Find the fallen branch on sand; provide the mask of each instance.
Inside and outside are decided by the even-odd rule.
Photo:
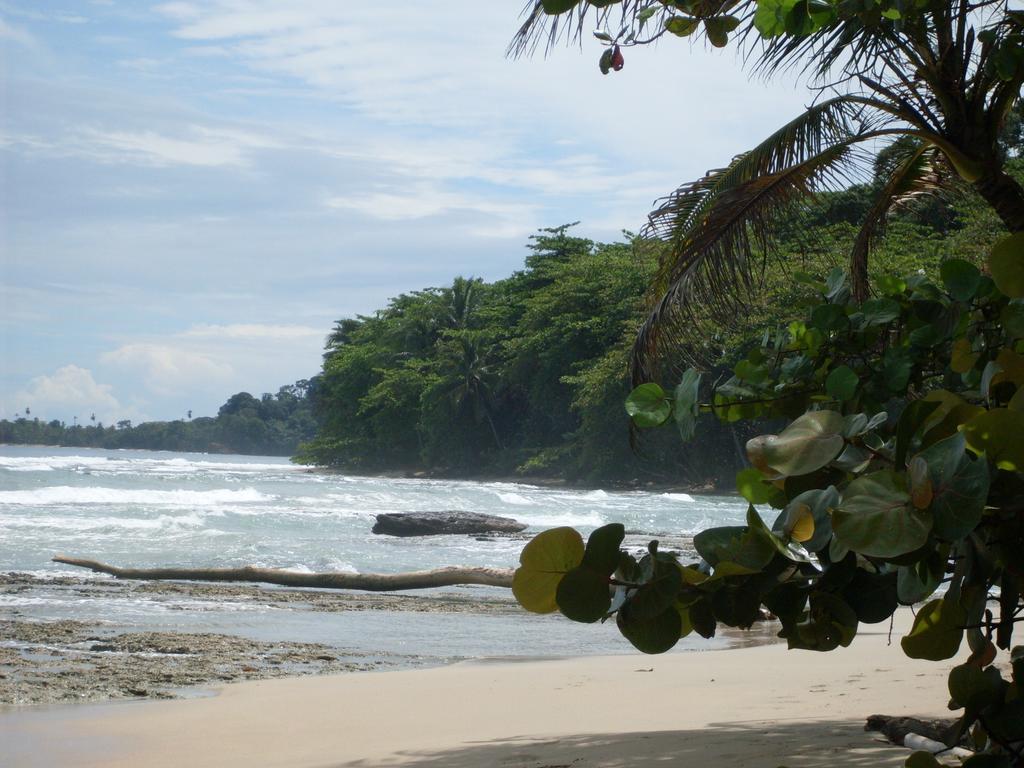
[[[514,570],[479,567],[462,567],[452,566],[423,571],[389,574],[331,572],[321,573],[305,573],[287,570],[247,566],[239,568],[122,568],[92,560],[59,555],[52,558],[53,562],[84,568],[123,579],[152,580],[179,580],[225,582],[255,582],[286,586],[371,591],[396,591],[462,585],[483,585],[510,588]]]

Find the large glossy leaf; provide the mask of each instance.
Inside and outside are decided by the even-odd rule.
[[[853,577],[842,592],[842,596],[855,612],[859,621],[868,624],[880,623],[889,619],[898,607],[897,588],[897,575],[895,571],[882,574],[871,574],[860,568],[856,568]]]
[[[952,658],[959,650],[963,636],[963,627],[966,622],[966,613],[958,603],[940,598],[928,603],[918,611],[909,634],[901,640],[901,645],[906,655],[912,658],[938,661]]]
[[[613,523],[595,529],[588,538],[583,558],[582,564],[601,575],[607,576],[613,573],[620,564],[620,546],[624,538],[625,533],[624,526],[618,523]]]
[[[796,625],[790,630],[784,630],[789,648],[828,652],[840,646],[849,646],[856,634],[858,621],[855,612],[842,598],[830,593],[816,592],[810,595],[810,607],[807,620]]]
[[[934,520],[934,533],[943,540],[953,541],[961,538],[972,532],[981,520],[989,491],[989,468],[984,460],[973,460],[966,454],[966,441],[964,435],[960,433],[934,444],[917,456],[926,462],[931,485],[931,510]]]
[[[882,471],[858,478],[849,485],[832,517],[833,531],[840,543],[851,550],[865,555],[883,558],[893,558],[919,549],[925,542],[932,527],[931,512],[914,509],[910,504],[910,498],[903,477],[889,471]]]
[[[779,490],[769,483],[765,482],[762,474],[757,468],[747,468],[736,474],[736,491],[750,503],[755,505],[768,503],[779,494]]]
[[[731,563],[736,564],[750,571],[756,571],[768,564],[777,552],[771,543],[750,530],[749,526],[728,526],[707,529],[694,536],[694,546],[697,551],[713,568],[722,563]]]
[[[553,15],[561,14],[574,8],[581,0],[541,0],[541,4],[543,9],[546,14]]]
[[[972,299],[980,286],[982,277],[980,272],[976,266],[962,259],[950,259],[943,262],[940,269],[941,278],[951,296],[959,301],[967,302]]]
[[[669,418],[672,408],[663,389],[657,383],[645,383],[635,388],[627,398],[625,405],[626,411],[637,427],[648,428],[660,426]]]
[[[913,605],[924,600],[933,594],[941,582],[942,575],[940,571],[930,569],[926,561],[916,564],[899,566],[897,572],[897,594],[900,603],[904,605]]]
[[[785,534],[793,532],[802,508],[806,508],[812,518],[811,537],[802,540],[793,535],[794,540],[800,541],[809,552],[817,552],[826,547],[832,536],[831,510],[839,504],[840,496],[834,485],[824,489],[817,489],[806,491],[794,497],[780,515],[773,526],[774,531]]]
[[[683,441],[689,441],[695,435],[697,419],[699,412],[699,390],[701,378],[701,374],[691,367],[684,374],[674,393],[675,402],[673,411],[678,430]]]
[[[609,611],[611,604],[611,596],[608,576],[599,573],[583,565],[568,571],[559,582],[556,589],[556,600],[559,610],[568,618],[576,622],[592,623],[602,619]]]
[[[992,249],[989,259],[989,269],[992,277],[1000,291],[1005,295],[1011,298],[1024,298],[1024,233],[1018,232],[998,242]]]
[[[825,410],[805,413],[794,421],[780,434],[755,437],[747,443],[747,453],[752,463],[762,471],[775,472],[785,476],[808,474],[824,467],[838,456],[844,445],[842,434],[844,423],[843,416],[836,411]]]
[[[948,679],[948,687],[952,699],[958,706],[966,708],[970,712],[975,713],[1002,702],[1005,684],[997,668],[991,666],[983,670],[972,664],[962,664],[951,669]]]
[[[999,407],[982,413],[963,425],[962,430],[968,446],[977,453],[982,453],[999,468],[1011,471],[1024,471],[1024,412]]]
[[[841,365],[831,371],[825,382],[826,392],[838,400],[844,402],[852,399],[856,393],[859,379],[855,372],[848,366]]]
[[[656,654],[668,651],[677,643],[682,634],[683,624],[681,616],[675,606],[671,606],[653,617],[643,618],[634,615],[628,604],[617,614],[616,623],[621,633],[640,651],[650,654]]]
[[[577,567],[582,561],[584,554],[584,546],[582,538],[574,528],[560,527],[540,533],[529,542],[520,554],[520,566],[514,574],[512,589],[517,601],[528,611],[539,613],[550,613],[558,610],[556,591],[559,583],[567,572]]]

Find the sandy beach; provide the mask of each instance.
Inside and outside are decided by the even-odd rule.
[[[189,766],[323,768],[406,766],[507,766],[511,768],[574,768],[678,765],[709,766],[899,766],[909,753],[862,729],[866,717],[874,713],[945,717],[947,665],[905,659],[897,641],[911,618],[904,610],[889,643],[888,625],[865,627],[850,648],[831,653],[789,652],[781,645],[712,651],[517,662],[484,660],[443,667],[227,684],[206,698],[24,709],[0,714],[0,736],[9,766]]]

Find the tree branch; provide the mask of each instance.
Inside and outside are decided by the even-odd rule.
[[[247,566],[239,568],[159,568],[150,569],[123,568],[87,559],[58,555],[52,558],[53,562],[84,568],[123,579],[154,580],[178,580],[228,582],[256,582],[286,586],[371,591],[397,591],[473,584],[509,588],[512,584],[513,570],[478,567],[463,567],[451,566],[425,571],[387,574],[331,572],[321,573],[303,573],[294,571]]]

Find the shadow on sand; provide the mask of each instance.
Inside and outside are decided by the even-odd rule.
[[[329,768],[381,768],[400,765],[409,768],[663,768],[669,767],[718,768],[807,768],[811,767],[876,768],[880,766],[901,766],[910,752],[880,741],[879,735],[864,733],[861,723],[850,721],[783,722],[715,723],[704,729],[639,733],[584,735],[552,740],[521,737],[467,744],[461,748],[434,752],[422,751],[401,753],[386,761],[354,760],[335,764]]]

